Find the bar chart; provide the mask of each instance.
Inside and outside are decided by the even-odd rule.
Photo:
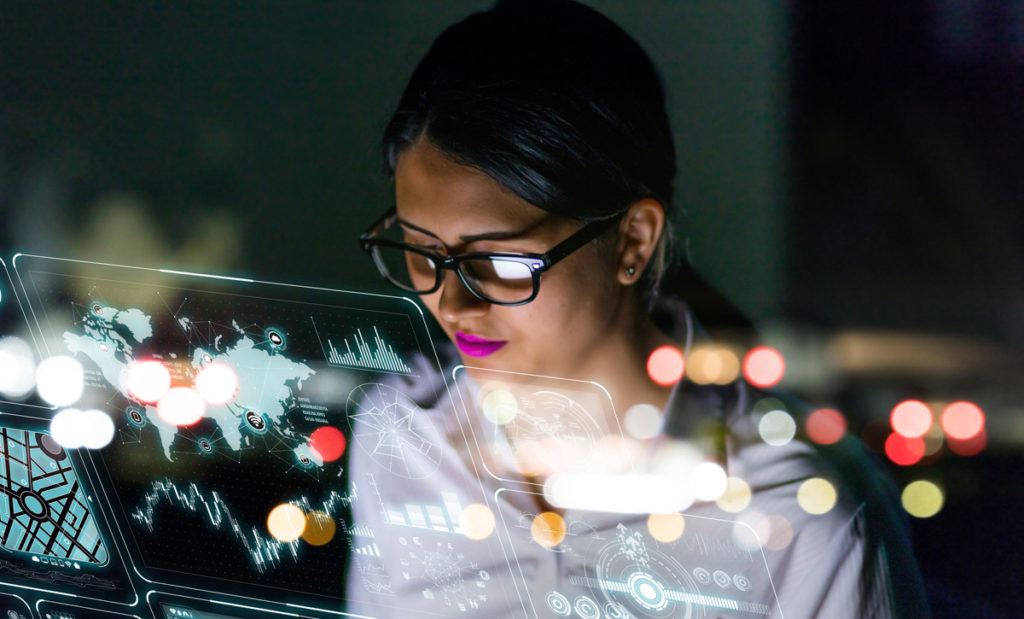
[[[338,367],[365,369],[404,374],[413,374],[412,370],[394,350],[392,346],[386,343],[380,335],[377,328],[373,326],[373,342],[375,351],[362,335],[361,329],[357,329],[350,343],[349,338],[342,339],[341,350],[334,345],[331,339],[327,339],[327,345],[325,352],[329,364]]]

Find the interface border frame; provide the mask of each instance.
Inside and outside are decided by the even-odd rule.
[[[31,274],[36,272],[83,279],[104,279],[112,276],[117,283],[131,283],[131,276],[145,278],[145,285],[187,289],[186,283],[204,293],[232,295],[284,303],[302,303],[374,313],[389,313],[406,318],[414,341],[414,351],[424,358],[430,370],[443,374],[443,368],[432,340],[423,309],[411,298],[397,296],[178,270],[134,266],[21,253],[14,256],[11,262],[15,282],[26,309],[25,314],[42,356],[47,353],[47,332],[37,310],[41,310],[42,299],[29,293],[27,282]],[[103,497],[104,516],[112,523],[110,533],[118,538],[114,545],[125,552],[127,565],[137,578],[147,585],[166,588],[168,592],[179,590],[222,598],[247,601],[265,609],[284,608],[291,612],[311,612],[336,616],[352,616],[342,610],[324,608],[329,604],[345,605],[344,582],[340,583],[338,595],[320,595],[200,575],[176,572],[147,565],[131,531],[126,531],[122,506],[108,487],[115,481],[106,475],[102,457],[89,452],[81,458],[87,465],[89,480]],[[440,380],[438,396],[450,398],[447,384]],[[76,267],[89,272],[87,276],[72,272]],[[348,555],[351,551],[351,538],[345,540]],[[282,593],[287,594],[290,601],[283,601]],[[281,296],[267,295],[270,290]]]

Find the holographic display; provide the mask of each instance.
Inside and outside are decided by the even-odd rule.
[[[348,411],[400,431],[400,413],[418,410],[399,390],[362,390],[388,376],[416,376],[408,356],[436,360],[420,310],[404,299],[23,256],[15,264],[49,353],[73,356],[85,369],[86,387],[82,402],[111,414],[117,427],[114,442],[91,457],[119,535],[138,574],[151,581],[272,603],[285,599],[342,609],[349,552],[374,553],[373,545],[352,529],[349,511],[355,501],[364,500],[361,480],[349,481],[343,455],[351,438]],[[378,452],[398,475],[430,474],[402,465],[405,452],[434,453],[408,432],[383,445]],[[146,366],[170,377],[151,394],[147,390],[160,381],[148,382]],[[182,419],[182,409],[194,404],[202,411],[193,419]],[[167,399],[184,392],[183,404]],[[218,380],[202,384],[212,370]]]
[[[66,452],[49,434],[0,427],[0,491],[3,495],[0,505],[0,546],[5,550],[31,554],[33,562],[49,565],[53,564],[80,570],[82,563],[102,565],[108,561],[108,551],[100,535],[92,512],[94,508],[86,499]]]

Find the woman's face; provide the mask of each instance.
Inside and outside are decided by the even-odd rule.
[[[454,271],[444,271],[443,286],[437,291],[420,298],[458,348],[466,365],[486,368],[572,378],[586,373],[612,336],[626,328],[622,306],[628,290],[616,281],[618,261],[614,246],[589,243],[544,272],[537,297],[525,306],[499,306],[477,299],[467,290]],[[503,251],[545,253],[580,228],[582,223],[551,214],[520,199],[484,173],[454,162],[423,138],[400,154],[395,174],[397,211],[406,241],[452,255],[476,251]]]

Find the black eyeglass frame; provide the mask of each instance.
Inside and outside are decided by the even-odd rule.
[[[361,248],[370,255],[381,274],[392,284],[404,290],[418,294],[429,294],[438,290],[443,283],[443,270],[455,271],[463,285],[475,297],[486,302],[503,306],[517,306],[526,304],[534,300],[539,292],[541,274],[572,253],[607,231],[621,219],[624,213],[607,218],[590,222],[544,253],[492,252],[471,252],[451,257],[404,243],[376,236],[381,228],[390,228],[397,220],[397,209],[393,206],[359,236]],[[474,288],[460,268],[461,263],[471,259],[488,259],[493,258],[515,261],[525,265],[530,271],[532,279],[532,294],[524,300],[514,302],[500,301],[489,298]],[[422,255],[434,261],[436,276],[434,285],[426,290],[417,290],[403,284],[391,276],[386,265],[374,249],[377,245],[392,247]]]

